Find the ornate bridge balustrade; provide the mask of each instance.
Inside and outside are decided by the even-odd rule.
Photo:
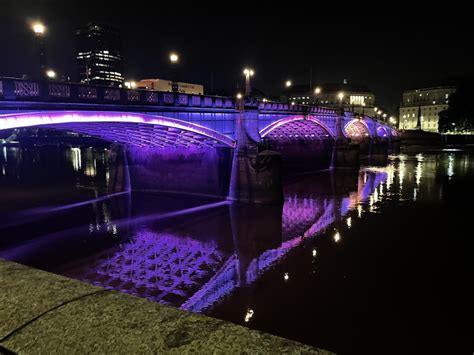
[[[100,86],[96,86],[76,83],[60,82],[35,81],[13,78],[0,78],[0,101],[29,101],[51,103],[57,102],[68,103],[82,103],[104,105],[129,105],[152,106],[171,106],[191,108],[202,108],[235,109],[236,107],[234,98],[203,95],[196,95],[167,92],[160,92],[147,90]]]

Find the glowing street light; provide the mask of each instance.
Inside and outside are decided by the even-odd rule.
[[[45,31],[45,27],[42,23],[38,22],[32,25],[32,28],[35,34],[39,36],[41,36],[43,35]]]
[[[377,112],[378,115],[381,115],[382,113],[381,109],[380,111],[379,109]]]
[[[344,93],[343,92],[339,92],[338,97],[340,99],[341,103],[344,97]]]
[[[174,53],[170,53],[169,58],[171,63],[177,63],[179,61],[179,57],[178,54],[177,54],[173,52]]]
[[[238,98],[236,99],[242,99],[242,94],[241,93],[237,93],[236,97]]]
[[[127,87],[129,89],[134,89],[136,86],[136,82],[134,81],[127,81],[125,82],[124,83],[125,87]]]
[[[287,88],[292,86],[292,81],[291,80],[287,80],[285,83],[285,85]]]
[[[246,68],[245,68],[243,72],[246,77],[250,77],[254,75],[254,71],[252,69]]]
[[[320,87],[316,87],[314,91],[315,94],[317,95],[321,93],[321,88]]]
[[[54,79],[56,77],[56,73],[55,71],[50,69],[51,70],[47,70],[46,72],[46,76],[50,79]]]

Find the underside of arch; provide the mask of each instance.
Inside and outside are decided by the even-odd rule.
[[[82,111],[66,112],[36,112],[0,115],[0,130],[5,129],[33,127],[50,128],[84,134],[109,141],[132,146],[147,147],[209,147],[222,146],[235,147],[235,141],[227,136],[208,128],[184,121],[160,116],[136,113],[104,112],[92,112]]]
[[[345,126],[344,130],[345,135],[349,138],[353,139],[358,140],[370,137],[370,133],[368,128],[365,123],[357,119],[351,121]]]
[[[329,129],[320,121],[313,117],[296,116],[294,117],[290,117],[279,120],[271,124],[260,131],[260,134],[262,138],[279,142],[284,142],[305,140],[309,141],[332,140],[334,139]]]

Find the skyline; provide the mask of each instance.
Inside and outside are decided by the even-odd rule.
[[[367,25],[363,18],[339,17],[329,16],[320,22],[310,21],[302,16],[296,18],[277,16],[222,16],[200,15],[199,10],[194,15],[170,16],[151,13],[138,6],[134,10],[114,8],[116,16],[111,17],[108,5],[73,1],[66,5],[56,1],[37,2],[25,1],[22,5],[6,0],[6,11],[1,15],[0,33],[15,33],[15,36],[0,36],[0,48],[8,48],[10,56],[0,56],[0,76],[19,76],[32,73],[35,68],[33,38],[29,24],[35,20],[42,20],[47,27],[46,45],[49,65],[60,75],[70,76],[73,81],[77,78],[76,69],[74,29],[89,22],[101,22],[117,27],[122,33],[125,70],[125,79],[130,80],[149,78],[169,79],[172,74],[168,59],[169,52],[176,51],[180,56],[179,70],[180,80],[204,84],[206,92],[210,90],[211,74],[216,89],[226,89],[244,86],[243,67],[248,66],[254,69],[253,85],[270,96],[283,92],[285,80],[291,80],[295,85],[309,83],[311,67],[313,85],[326,82],[341,83],[346,78],[349,83],[365,85],[375,93],[377,104],[394,112],[400,103],[401,91],[421,87],[441,85],[455,79],[472,76],[474,58],[468,47],[469,30],[463,31],[463,25],[453,27],[435,27],[416,23],[382,27]],[[26,14],[22,8],[29,8]]]

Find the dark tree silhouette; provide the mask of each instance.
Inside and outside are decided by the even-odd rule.
[[[451,95],[448,109],[439,113],[440,120],[439,121],[439,128],[440,132],[470,132],[474,131],[474,87],[471,82],[470,84],[465,83],[458,86],[458,88],[455,93]]]

